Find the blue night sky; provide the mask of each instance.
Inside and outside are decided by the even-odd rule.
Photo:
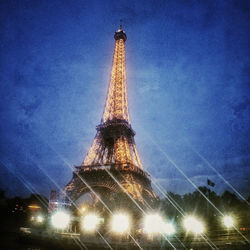
[[[95,135],[95,126],[99,124],[103,110],[109,81],[114,45],[113,33],[119,26],[119,20],[123,19],[124,29],[128,37],[126,45],[127,79],[129,105],[132,126],[137,133],[135,139],[144,167],[166,190],[182,194],[195,190],[168,159],[169,158],[197,185],[206,185],[207,177],[216,183],[214,190],[219,193],[228,188],[222,179],[199,156],[196,151],[201,155],[229,182],[242,194],[246,196],[250,194],[250,149],[249,134],[250,110],[249,59],[250,1],[217,0],[205,1],[169,0],[159,1],[83,1],[1,0],[0,5],[1,44],[0,77],[0,161],[0,188],[5,189],[8,195],[28,195],[31,191],[48,195],[51,189],[55,189],[57,185],[64,187],[72,178],[72,166],[80,165]]]

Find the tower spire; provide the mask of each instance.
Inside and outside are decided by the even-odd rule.
[[[105,107],[102,119],[102,123],[103,122],[111,121],[115,119],[125,120],[129,123],[130,121],[129,116],[127,96],[126,76],[125,57],[125,42],[127,38],[125,33],[122,29],[118,29],[120,30],[116,31],[114,36],[115,40],[115,48],[113,58],[109,87]]]
[[[120,30],[122,30],[122,21],[124,20],[120,19]]]

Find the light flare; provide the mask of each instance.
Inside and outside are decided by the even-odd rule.
[[[54,213],[51,218],[51,222],[54,227],[58,229],[64,229],[68,227],[70,222],[70,216],[67,212],[61,211],[57,211],[59,212]]]
[[[202,222],[196,218],[192,216],[189,216],[184,219],[184,226],[187,232],[191,232],[197,235],[198,234],[202,234],[205,230],[205,228]]]
[[[117,233],[121,233],[121,234],[129,231],[130,223],[129,216],[125,214],[120,213],[118,214],[113,215],[112,220],[112,225],[111,223],[112,231],[113,231]]]
[[[234,226],[234,220],[232,216],[227,215],[223,217],[223,223],[225,226],[225,227],[229,229],[230,228]]]
[[[100,222],[100,218],[97,215],[93,214],[89,214],[85,216],[82,221],[82,226],[84,230],[92,232],[90,231],[92,231],[96,230]]]
[[[43,223],[44,219],[45,218],[41,215],[39,215],[36,217],[36,221],[39,223]]]
[[[146,215],[145,219],[144,220],[144,231],[149,234],[161,233],[164,226],[164,223],[162,218],[157,214],[152,214],[150,215]]]
[[[171,234],[172,236],[175,232],[175,228],[173,224],[169,222],[165,223],[164,222],[162,229],[162,233],[164,233],[170,236]]]

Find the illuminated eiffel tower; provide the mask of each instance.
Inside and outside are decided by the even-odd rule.
[[[125,55],[125,42],[127,38],[125,33],[120,25],[120,29],[116,31],[114,36],[115,42],[115,48],[111,73],[111,77],[104,110],[100,125],[96,127],[97,132],[92,145],[82,163],[81,166],[77,166],[73,174],[73,177],[66,187],[66,192],[71,199],[75,201],[84,194],[94,192],[101,196],[106,195],[111,196],[120,192],[126,192],[137,201],[143,204],[154,202],[157,198],[152,188],[149,174],[144,171],[137,150],[134,139],[135,133],[131,127],[128,106],[126,80]]]

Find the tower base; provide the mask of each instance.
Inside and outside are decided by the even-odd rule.
[[[155,204],[158,199],[151,186],[150,180],[147,176],[144,171],[137,172],[137,171],[122,170],[121,166],[98,166],[96,169],[86,170],[88,168],[80,168],[73,173],[73,177],[69,184],[66,187],[66,195],[70,198],[71,202],[77,202],[81,197],[87,193],[91,193],[91,196],[93,196],[93,203],[95,203],[100,199],[103,201],[110,200],[108,201],[120,199],[119,194],[125,194],[126,197],[134,203],[144,208],[147,207],[151,207]]]

